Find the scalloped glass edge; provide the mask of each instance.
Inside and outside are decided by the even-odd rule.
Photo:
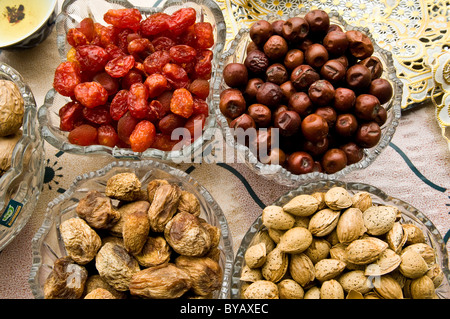
[[[169,162],[187,162],[193,159],[195,155],[202,151],[212,140],[217,123],[214,114],[212,98],[212,84],[216,74],[218,60],[224,48],[226,37],[226,26],[223,14],[217,3],[211,0],[191,0],[187,1],[169,0],[159,7],[147,7],[135,6],[125,0],[117,0],[113,1],[101,0],[96,1],[110,3],[115,6],[121,6],[125,8],[136,8],[146,15],[166,10],[175,7],[189,7],[189,3],[197,6],[204,7],[211,11],[215,25],[216,41],[213,50],[213,62],[212,74],[210,82],[210,95],[207,100],[209,107],[210,114],[206,121],[202,136],[189,145],[185,146],[180,150],[170,151],[163,151],[156,149],[149,149],[143,152],[133,152],[130,148],[109,147],[100,145],[82,146],[72,144],[68,142],[67,135],[56,127],[50,125],[49,112],[55,97],[58,93],[52,88],[47,92],[44,103],[39,109],[38,114],[38,119],[40,124],[42,136],[49,144],[62,151],[74,154],[83,155],[110,155],[118,159],[156,159]],[[78,0],[66,0],[62,7],[61,13],[58,15],[56,24],[57,36],[57,45],[59,54],[62,61],[66,60],[66,54],[68,50],[66,38],[66,31],[65,20],[70,18],[75,19],[66,11]]]
[[[426,237],[431,245],[437,252],[436,257],[444,274],[444,281],[437,289],[438,297],[448,299],[450,298],[450,276],[448,252],[444,240],[435,225],[421,212],[409,204],[397,198],[392,197],[380,189],[371,185],[357,182],[349,182],[325,180],[313,182],[299,187],[283,195],[271,205],[282,206],[295,196],[302,194],[311,194],[315,192],[327,190],[335,186],[343,187],[352,192],[366,191],[378,198],[373,199],[375,203],[383,203],[395,206],[401,209],[402,213],[402,218],[406,217],[417,225],[425,227],[428,233]],[[251,225],[243,238],[235,256],[230,291],[231,295],[231,299],[240,299],[240,290],[241,284],[240,275],[245,262],[244,256],[247,249],[253,241],[255,235],[264,228],[262,221],[262,214],[260,214]]]
[[[31,243],[32,263],[28,281],[33,294],[36,299],[43,299],[43,287],[39,287],[38,274],[41,267],[43,258],[40,252],[46,236],[49,232],[55,220],[57,212],[53,211],[53,207],[57,206],[61,203],[69,199],[80,183],[87,180],[105,175],[114,168],[123,169],[132,169],[146,168],[160,170],[169,174],[176,178],[185,182],[195,188],[198,193],[201,194],[215,216],[220,226],[223,243],[223,249],[222,251],[224,259],[223,280],[218,299],[229,299],[230,291],[231,276],[233,272],[234,258],[233,248],[231,234],[229,230],[227,219],[219,205],[208,191],[193,178],[188,174],[180,170],[160,162],[151,160],[143,160],[141,161],[115,161],[98,170],[85,173],[76,177],[70,186],[65,192],[49,202],[46,211],[42,224],[34,236]]]
[[[390,143],[398,125],[401,117],[401,107],[403,87],[401,80],[397,78],[392,53],[383,49],[378,46],[367,28],[356,27],[349,24],[336,12],[332,10],[329,14],[331,22],[340,24],[347,30],[358,30],[367,34],[372,41],[376,53],[382,57],[387,68],[384,73],[388,73],[388,78],[394,86],[394,96],[385,109],[392,114],[389,122],[385,123],[382,128],[382,136],[379,142],[375,147],[364,150],[364,158],[357,163],[347,166],[343,169],[333,174],[329,174],[317,172],[299,175],[295,175],[280,165],[273,165],[260,163],[255,155],[244,145],[236,143],[234,137],[231,133],[227,120],[220,111],[219,106],[223,77],[222,73],[225,66],[225,61],[236,53],[236,50],[245,35],[249,33],[249,28],[240,29],[234,40],[232,41],[228,50],[221,55],[216,77],[213,84],[213,98],[214,110],[218,124],[222,131],[227,144],[236,150],[238,154],[250,169],[257,174],[285,186],[296,187],[307,182],[326,179],[329,180],[335,180],[340,178],[353,171],[364,169],[374,162],[377,157]],[[285,20],[291,17],[300,16],[306,13],[310,8],[304,7],[301,9],[297,9],[286,16],[280,16],[274,13],[267,15],[266,20],[273,21],[276,19],[281,19]]]
[[[11,198],[19,202],[24,205],[18,217],[11,229],[4,226],[6,230],[0,234],[0,251],[4,249],[20,232],[27,223],[33,213],[39,197],[42,190],[44,177],[44,142],[39,132],[37,121],[37,110],[34,96],[30,88],[25,82],[23,78],[18,71],[6,63],[0,62],[0,74],[12,81],[17,85],[24,100],[24,105],[25,109],[24,113],[22,129],[22,136],[18,141],[13,150],[11,162],[11,167],[0,177],[0,186],[3,191],[0,195],[0,212],[3,212],[6,203],[7,190],[22,178],[36,178],[35,184],[31,185],[19,185],[17,190],[13,193]],[[29,171],[23,177],[25,154],[28,149],[32,151],[28,167]],[[19,184],[24,184],[23,181]]]

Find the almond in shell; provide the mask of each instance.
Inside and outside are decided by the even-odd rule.
[[[343,243],[349,243],[361,237],[367,230],[364,224],[363,213],[359,208],[347,208],[341,215],[337,224],[336,229],[337,236],[339,241]]]
[[[428,270],[428,266],[426,262],[421,255],[421,254],[414,250],[407,250],[401,254],[401,262],[399,266],[399,270],[404,276],[408,278],[415,279],[420,277],[424,275]]]
[[[265,263],[267,254],[266,247],[267,246],[263,243],[259,243],[248,248],[246,252],[245,253],[244,257],[246,264],[248,267],[253,268],[258,268],[260,267]]]
[[[312,243],[313,237],[310,231],[303,227],[295,227],[288,230],[280,237],[280,241],[277,247],[282,251],[286,253],[292,253],[290,254],[300,253],[306,250],[310,245]]]
[[[330,259],[323,259],[316,263],[315,266],[315,273],[316,279],[322,282],[325,281],[335,278],[343,272],[346,266],[347,265],[343,262],[337,259],[333,259],[329,258]]]
[[[368,293],[372,288],[371,282],[362,270],[351,270],[353,271],[346,272],[340,276],[338,280],[345,292],[356,291],[362,294]]]
[[[410,245],[420,243],[425,243],[425,237],[423,232],[418,226],[411,224],[404,224],[402,225],[404,230],[407,234],[407,238],[406,245]]]
[[[353,205],[352,198],[350,194],[345,188],[341,187],[333,187],[325,193],[325,195],[324,199],[327,206],[331,209],[336,210],[340,210],[345,209]]]
[[[386,235],[386,241],[391,249],[397,253],[400,253],[407,240],[407,234],[402,226],[399,222],[395,222],[392,228],[388,232]]]
[[[259,280],[249,285],[246,289],[244,293],[244,299],[279,299],[278,288],[276,284],[270,281],[264,280]]]
[[[393,271],[400,265],[401,261],[401,257],[392,250],[388,248],[382,252],[380,256],[375,262],[370,264],[366,266],[365,271],[365,276],[379,276],[384,275]]]
[[[372,199],[370,193],[363,191],[355,193],[352,197],[352,207],[360,209],[363,212],[367,209],[371,207],[373,203],[372,204]]]
[[[283,206],[284,211],[296,216],[309,216],[316,212],[319,206],[319,201],[314,197],[310,195],[304,194],[296,196]]]
[[[402,289],[399,283],[394,278],[389,275],[383,275],[385,276],[377,277],[373,278],[373,284],[375,292],[383,299],[403,299],[403,294]]]
[[[279,295],[280,299],[303,299],[304,295],[304,291],[300,284],[299,284],[295,281],[291,279],[284,279],[277,284],[278,286]]]
[[[288,255],[282,251],[277,247],[271,251],[266,257],[266,261],[262,267],[261,270],[263,276],[267,281],[277,282],[281,280],[285,274],[288,268]]]
[[[393,226],[396,220],[397,216],[397,211],[393,207],[387,206],[372,206],[364,211],[363,216],[364,224],[367,229],[367,233],[375,236],[382,235],[388,232]]]
[[[311,260],[303,253],[295,254],[291,255],[291,259],[289,265],[289,270],[290,274],[295,281],[299,283],[303,287],[304,287],[315,279],[315,271],[314,266]]]
[[[367,237],[365,238],[356,240],[349,244],[346,248],[346,260],[352,263],[360,265],[368,264],[378,259],[382,252],[388,247],[387,243],[375,237]]]
[[[264,208],[262,214],[262,221],[265,226],[269,228],[280,230],[286,230],[292,228],[295,222],[294,216],[284,211],[282,207],[272,205]]]
[[[342,287],[337,280],[333,279],[326,281],[323,282],[321,287],[320,289],[320,293],[321,299],[344,299],[344,291]]]
[[[410,284],[410,290],[411,298],[414,299],[433,299],[435,296],[435,287],[433,281],[427,276],[421,276],[421,277],[414,279]]]
[[[335,228],[338,222],[340,214],[340,211],[336,211],[328,208],[321,210],[314,214],[311,218],[308,228],[311,233],[315,236],[320,237],[325,236],[331,233]]]

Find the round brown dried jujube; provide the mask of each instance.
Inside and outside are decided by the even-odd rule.
[[[380,127],[375,121],[361,124],[356,133],[355,142],[360,146],[364,148],[369,148],[373,147],[378,143],[381,138],[381,131]]]
[[[306,63],[312,67],[318,69],[322,67],[328,60],[329,59],[329,55],[327,50],[322,44],[318,43],[314,43],[307,48],[304,54]]]
[[[241,63],[229,63],[224,67],[223,72],[223,78],[225,82],[229,87],[236,88],[243,87],[247,85],[248,79],[248,71],[245,65]]]
[[[269,65],[269,59],[268,57],[263,51],[259,50],[252,50],[252,51],[248,53],[246,58],[244,61],[244,65],[247,67],[248,71],[252,72],[256,74],[263,74]]]
[[[363,149],[353,142],[350,142],[345,144],[340,147],[345,153],[347,157],[347,165],[350,165],[358,162],[363,158],[364,154],[364,153]]]
[[[276,63],[269,66],[266,71],[266,81],[267,81],[280,85],[285,82],[288,81],[289,77],[288,71],[284,65],[280,63]]]
[[[287,41],[292,42],[299,42],[303,40],[307,37],[309,30],[309,26],[305,19],[300,17],[292,17],[285,21],[282,28],[282,35]]]
[[[292,71],[290,79],[294,86],[298,91],[304,91],[308,90],[309,86],[316,81],[320,79],[320,76],[318,72],[314,70],[311,66],[306,64],[303,64],[297,67]]]
[[[333,86],[329,81],[325,80],[319,80],[313,83],[312,83],[308,90],[308,94],[313,104],[320,106],[324,106],[331,105],[335,95],[335,90]]]
[[[328,125],[329,129],[333,128],[336,122],[337,116],[336,110],[333,108],[329,106],[324,106],[326,107],[320,107],[316,109],[314,113],[318,115],[319,115],[325,119]]]
[[[337,88],[336,87],[335,94],[334,102],[333,106],[336,111],[341,112],[348,112],[353,109],[354,105],[356,101],[356,95],[354,91],[350,89],[341,87]]]
[[[366,67],[362,65],[358,64],[356,64],[348,68],[346,75],[346,82],[351,89],[358,90],[365,89],[369,87],[371,82],[371,74],[370,70]]]
[[[341,81],[345,78],[346,72],[346,70],[342,63],[336,60],[328,60],[322,67],[320,71],[320,73],[324,79],[329,81],[332,83],[337,83]]]
[[[287,69],[292,70],[296,68],[298,66],[304,63],[304,55],[303,51],[293,48],[295,49],[290,49],[286,54],[285,58],[284,59],[284,64]]]
[[[304,137],[308,140],[314,142],[318,142],[324,139],[328,135],[329,129],[328,124],[324,118],[316,114],[311,114],[304,118],[301,124],[301,129]]]
[[[272,24],[265,20],[258,20],[252,24],[249,31],[249,35],[253,42],[255,42],[258,46],[262,46],[273,34],[273,29]]]
[[[221,95],[219,103],[219,107],[223,115],[229,118],[233,119],[244,113],[246,109],[246,103],[245,99],[243,95],[240,90],[234,89],[226,89]]]
[[[279,85],[269,82],[265,82],[264,84],[260,86],[256,95],[256,99],[258,103],[263,104],[269,107],[269,108],[273,108],[281,104],[284,98],[284,95]]]
[[[302,151],[298,151],[293,153],[288,156],[287,163],[287,169],[294,174],[301,175],[299,174],[304,174],[312,172],[314,168],[314,160],[311,155],[307,153]]]
[[[305,18],[309,26],[310,32],[314,34],[315,35],[325,34],[328,30],[330,25],[330,20],[329,16],[324,10],[316,9],[315,10],[311,10],[306,13]]]
[[[358,118],[363,120],[370,121],[375,119],[381,107],[379,100],[373,95],[369,94],[360,94],[356,99],[354,113]]]
[[[325,138],[317,142],[313,142],[306,139],[303,143],[303,150],[310,154],[311,156],[316,157],[317,157],[323,154],[328,150],[329,146],[329,140],[326,136]]]
[[[256,128],[256,125],[254,119],[249,115],[245,113],[241,115],[233,120],[230,124],[230,128],[236,129],[240,128],[244,130],[244,131],[250,128]]]
[[[295,92],[290,98],[288,104],[289,109],[294,111],[298,113],[301,117],[305,117],[313,112],[313,105],[307,93],[303,92]]]
[[[388,80],[381,78],[377,78],[379,79],[372,80],[372,81],[369,88],[369,93],[377,97],[381,105],[386,103],[392,98],[393,94],[393,88],[391,84]]]
[[[288,45],[285,39],[282,37],[278,35],[272,35],[265,43],[263,49],[264,52],[269,59],[276,60],[283,58],[286,54],[288,50]]]
[[[282,112],[277,115],[274,121],[274,127],[278,128],[280,130],[280,134],[283,136],[291,136],[295,134],[300,128],[301,122],[301,118],[299,114],[297,112],[293,111],[284,111],[286,112]]]
[[[337,118],[336,123],[334,128],[336,132],[337,133],[341,136],[346,137],[351,137],[356,131],[358,127],[358,123],[356,117],[352,114],[346,113],[348,114],[341,114],[337,116]]]
[[[344,55],[348,47],[348,41],[345,33],[341,31],[329,31],[325,37],[324,36],[323,43],[324,47],[328,50],[329,54],[335,57],[338,57]]]
[[[371,72],[371,74],[372,80],[380,78],[383,72],[383,65],[379,58],[375,56],[370,56],[363,60],[358,63],[361,64],[367,67]]]
[[[274,34],[280,35],[281,37],[282,33],[282,29],[285,22],[285,20],[277,20],[272,22],[272,26]]]
[[[357,58],[362,60],[370,56],[374,53],[374,48],[372,42],[369,37],[360,31],[356,30],[350,30],[346,32],[347,39],[349,43],[349,50],[352,55]]]
[[[252,118],[255,124],[259,127],[267,127],[271,123],[272,117],[271,110],[266,106],[265,105],[256,103],[249,106],[247,110],[247,114]]]
[[[341,170],[347,166],[347,158],[345,152],[340,149],[339,149],[334,148],[329,150],[324,154],[321,162],[322,166],[326,173],[331,174],[333,174]]]
[[[297,92],[291,81],[286,81],[280,85],[280,89],[281,89],[285,98],[285,101],[289,101],[293,94]]]
[[[248,82],[243,93],[243,94],[247,101],[248,100],[255,100],[256,98],[256,94],[259,88],[264,82],[261,78],[253,78],[248,81]]]

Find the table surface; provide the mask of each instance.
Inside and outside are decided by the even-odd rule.
[[[421,107],[403,112],[400,123],[390,144],[371,166],[363,171],[353,172],[341,180],[351,182],[362,182],[379,188],[385,192],[410,204],[425,214],[435,225],[443,237],[449,252],[450,222],[450,152],[436,121],[434,105],[430,102]],[[28,282],[31,263],[31,240],[42,223],[48,202],[66,190],[77,176],[83,173],[99,169],[115,159],[110,157],[90,157],[63,153],[45,142],[45,177],[43,189],[36,208],[28,223],[21,232],[0,254],[0,299],[24,299],[33,298]],[[248,228],[262,211],[262,207],[271,203],[290,190],[290,188],[278,185],[252,172],[243,164],[225,163],[227,164],[179,164],[174,166],[187,172],[204,186],[218,202],[227,218],[232,237],[235,254]],[[7,63],[20,72],[32,90],[38,106],[42,105],[47,91],[51,88],[54,71],[59,63],[59,57],[56,47],[55,32],[41,44],[35,48],[19,52],[0,52],[0,61]]]

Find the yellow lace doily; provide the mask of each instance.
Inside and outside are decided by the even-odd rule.
[[[443,0],[316,0],[277,0],[273,1],[265,0],[217,0],[224,13],[228,29],[228,39],[232,39],[241,27],[248,27],[256,20],[274,12],[282,15],[294,9],[303,7],[323,9],[328,12],[336,11],[350,24],[361,27],[367,27],[379,46],[393,53],[398,78],[404,83],[402,109],[409,109],[429,99],[433,91],[434,81],[430,64],[450,40],[450,23],[446,18],[450,4]]]

